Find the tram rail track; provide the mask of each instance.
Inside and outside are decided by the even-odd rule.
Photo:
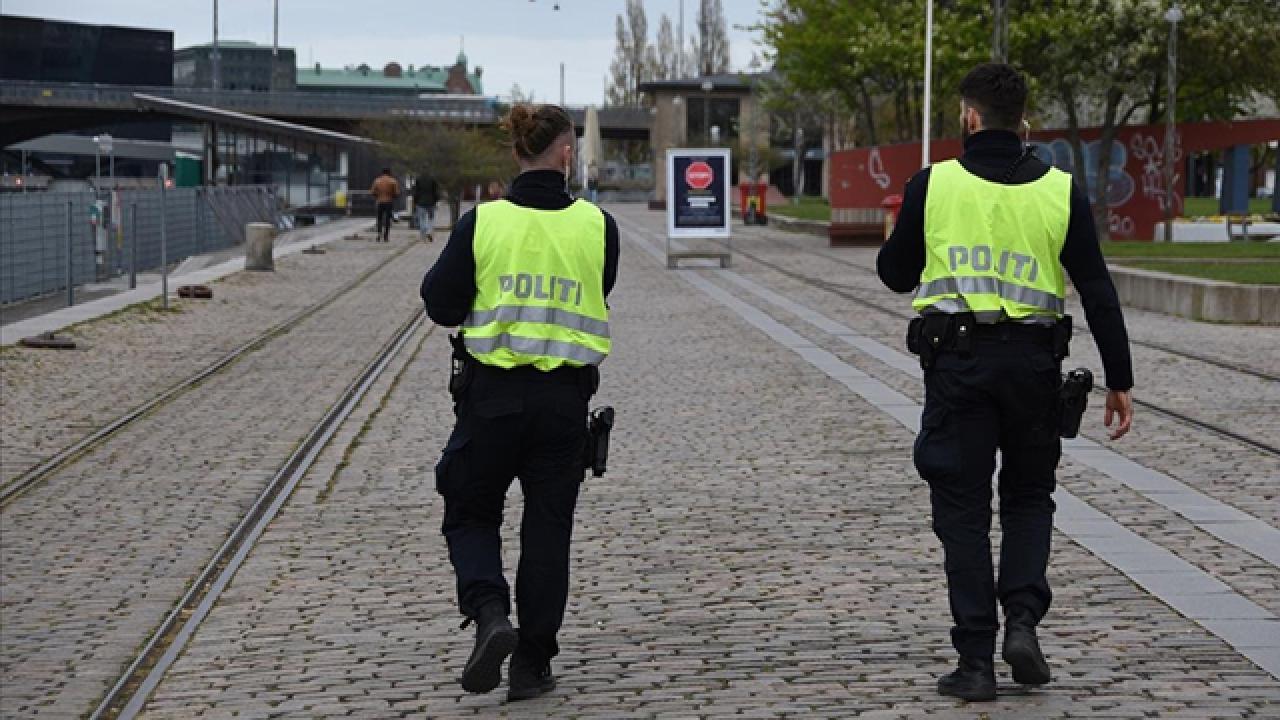
[[[0,509],[4,509],[22,495],[58,471],[68,466],[128,426],[175,400],[213,376],[233,365],[239,360],[268,344],[272,340],[288,332],[363,284],[414,246],[411,242],[379,261],[356,277],[319,300],[226,353],[213,362],[78,440],[64,447],[47,459],[34,465],[0,487]]]
[[[117,680],[90,716],[91,720],[113,720],[136,717],[165,674],[182,653],[269,525],[273,521],[344,422],[355,410],[365,396],[426,321],[425,312],[418,309],[410,319],[401,325],[302,440],[273,476],[238,523]],[[419,344],[435,331],[432,325],[427,330]]]
[[[890,308],[848,291],[847,287],[807,275],[766,260],[735,245],[731,251],[795,280],[898,319],[909,320],[912,315]],[[1206,431],[1274,457],[1280,457],[1280,447],[1198,418],[1144,399],[1134,398],[1134,404],[1177,422]],[[782,244],[874,275],[874,270],[849,261],[795,245],[784,240]],[[1254,375],[1266,380],[1279,379],[1267,374],[1236,367],[1211,359],[1188,355],[1192,359],[1201,361]],[[1103,388],[1095,388],[1095,393],[1104,394]]]
[[[1252,376],[1256,378],[1273,382],[1280,382],[1280,375],[1239,364],[1207,356],[1155,342],[1129,337],[1131,344],[1214,366],[1222,369]],[[819,252],[785,240],[779,241],[787,246],[857,270],[861,272],[875,276],[875,270],[864,265],[826,253]],[[1078,331],[1089,332],[1087,328],[1077,328]],[[839,283],[832,286],[840,287]]]

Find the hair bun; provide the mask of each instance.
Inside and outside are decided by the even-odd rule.
[[[512,146],[520,157],[527,159],[536,158],[546,151],[557,138],[568,132],[572,132],[574,127],[572,120],[566,111],[558,106],[549,104],[536,105],[521,103],[511,106],[501,125],[511,136]]]

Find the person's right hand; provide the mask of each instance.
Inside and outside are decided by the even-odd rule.
[[[1113,421],[1117,421],[1116,426],[1110,433],[1110,439],[1116,440],[1128,433],[1131,428],[1133,417],[1132,397],[1130,391],[1118,391],[1108,390],[1105,404],[1104,425],[1108,428],[1112,427]]]

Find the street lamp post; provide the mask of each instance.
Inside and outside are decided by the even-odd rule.
[[[673,146],[683,146],[687,144],[688,128],[688,115],[686,111],[683,126],[680,122],[679,116],[684,108],[684,98],[680,95],[676,95],[672,100],[672,125],[671,129]],[[680,131],[682,126],[684,130],[683,134]]]
[[[113,137],[109,134],[102,134],[93,138],[100,153],[104,153],[108,155],[109,161],[109,177],[113,189],[115,185],[114,168]]]
[[[220,52],[218,32],[218,0],[213,0],[213,18],[211,59],[211,80],[212,90],[216,93],[220,88]]]
[[[931,94],[933,15],[933,0],[926,0],[926,17],[925,40],[923,110],[922,137],[922,168],[928,166],[930,161],[930,134]]]
[[[710,144],[710,130],[709,107],[710,94],[714,87],[713,83],[709,80],[704,80],[700,86],[703,93],[703,127],[705,144]]]
[[[1173,225],[1175,196],[1174,179],[1174,165],[1176,122],[1175,106],[1176,102],[1176,75],[1177,25],[1183,18],[1183,12],[1175,1],[1165,13],[1164,18],[1169,24],[1168,53],[1168,92],[1164,149],[1165,200],[1164,227],[1164,242],[1168,243],[1173,241]]]

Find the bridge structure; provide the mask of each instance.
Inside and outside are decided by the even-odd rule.
[[[484,96],[423,94],[418,96],[308,92],[263,92],[107,84],[57,83],[7,80],[0,84],[0,150],[13,154],[23,151],[23,175],[27,174],[25,156],[40,152],[32,141],[50,136],[123,123],[166,121],[174,123],[171,148],[201,157],[205,184],[267,184],[281,187],[280,198],[289,207],[345,212],[337,198],[351,198],[350,189],[367,183],[380,166],[371,140],[360,136],[361,122],[383,118],[416,118],[442,124],[476,126],[496,124],[504,110],[498,99]],[[602,139],[648,141],[652,114],[645,108],[608,108],[598,111]],[[570,107],[579,135],[585,130],[586,107]]]
[[[497,98],[463,95],[430,95],[355,94],[296,91],[270,93],[171,87],[7,81],[0,85],[0,148],[53,133],[160,117],[191,118],[190,105],[294,123],[303,134],[308,129],[349,134],[356,131],[362,120],[392,117],[414,117],[436,122],[481,125],[498,121],[502,108]],[[648,140],[652,114],[645,108],[606,108],[598,110],[602,139]],[[585,107],[573,107],[569,109],[580,134],[585,123]]]

